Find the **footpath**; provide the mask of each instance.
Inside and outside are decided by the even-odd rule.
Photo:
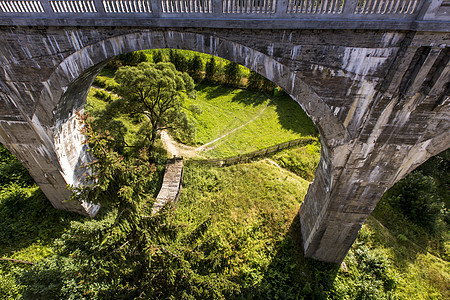
[[[177,202],[182,188],[183,164],[183,158],[174,157],[174,158],[168,160],[166,166],[165,172],[162,185],[157,197],[155,203],[153,207],[153,213],[155,213],[161,209],[168,201]]]

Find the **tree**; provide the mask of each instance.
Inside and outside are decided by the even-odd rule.
[[[247,83],[247,87],[250,89],[254,90],[258,90],[261,88],[262,82],[261,78],[262,76],[257,73],[253,71],[250,71],[250,72]]]
[[[198,54],[197,54],[193,56],[189,63],[189,72],[192,77],[196,80],[198,80],[202,78],[203,65],[203,61],[202,60]]]
[[[225,76],[225,80],[227,84],[231,85],[238,86],[241,80],[242,76],[242,74],[239,65],[235,63],[230,61],[227,65],[226,64],[224,70]]]
[[[251,71],[249,76],[247,85],[249,89],[256,90],[262,90],[268,92],[272,92],[273,90],[276,86],[276,84],[275,84],[266,78],[257,73],[253,71]]]
[[[140,63],[143,62],[147,61],[147,58],[144,52],[140,51],[134,51],[136,52],[131,52],[119,55],[115,57],[110,61],[108,63],[106,67],[115,70],[122,66],[135,66]]]
[[[120,60],[123,66],[135,66],[142,62],[148,61],[147,60],[147,58],[144,52],[140,51],[134,51],[136,52],[131,52],[119,55],[118,57],[117,55],[117,59]]]
[[[179,50],[170,49],[169,54],[169,59],[171,63],[175,66],[176,70],[180,71],[181,72],[186,72],[188,68],[188,62],[187,58],[178,51]]]
[[[405,216],[412,221],[428,230],[430,233],[434,233],[437,228],[439,220],[443,217],[444,202],[440,199],[435,179],[430,176],[426,176],[420,171],[415,171],[397,183],[389,192],[392,195],[390,199],[391,204],[400,209]]]
[[[214,78],[217,72],[217,67],[216,63],[215,58],[214,56],[211,56],[210,60],[206,63],[205,70],[205,77],[207,81],[212,82],[214,81]]]
[[[154,201],[153,195],[158,185],[158,165],[153,162],[146,149],[142,149],[133,155],[124,156],[109,147],[114,136],[94,131],[91,119],[79,116],[84,120],[84,132],[91,152],[97,160],[90,164],[92,176],[88,177],[91,185],[79,187],[73,195],[74,200],[84,200],[102,204],[102,209],[96,219],[73,222],[67,232],[56,242],[53,254],[35,264],[20,278],[25,288],[24,299],[99,299],[225,299],[224,295],[238,291],[237,286],[225,277],[220,279],[218,266],[227,261],[224,256],[210,254],[219,250],[219,244],[208,243],[196,245],[196,241],[202,236],[208,227],[208,221],[186,234],[179,236],[185,226],[175,223],[173,216],[174,211],[170,201],[156,213],[151,213]]]
[[[119,85],[118,93],[124,100],[124,111],[131,116],[141,115],[145,117],[146,121],[143,126],[141,131],[150,147],[152,147],[156,139],[158,131],[165,129],[173,129],[182,130],[188,137],[193,135],[194,127],[188,122],[186,114],[181,110],[185,97],[192,96],[194,91],[194,83],[192,79],[188,74],[177,71],[172,63],[161,63],[155,64],[146,62],[134,67],[121,67],[116,73],[115,78]]]
[[[163,54],[161,50],[157,50],[153,52],[153,56],[152,56],[154,64],[155,63],[164,62],[165,60]]]

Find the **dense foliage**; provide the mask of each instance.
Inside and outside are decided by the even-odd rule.
[[[269,80],[264,77],[253,71],[251,71],[248,77],[247,86],[250,89],[258,91],[263,91],[271,93],[276,88],[276,84],[275,84]]]
[[[225,65],[224,70],[225,79],[225,83],[232,86],[239,86],[242,78],[242,73],[238,64],[235,63],[230,61]]]
[[[71,228],[56,241],[55,254],[39,262],[22,276],[21,281],[27,288],[24,293],[24,298],[41,299],[72,298],[90,299],[97,298],[156,298],[161,299],[171,297],[217,298],[236,287],[225,278],[216,278],[209,268],[207,276],[204,276],[206,255],[200,249],[191,246],[191,241],[195,241],[202,233],[201,226],[182,240],[178,240],[180,226],[173,222],[173,211],[169,203],[158,213],[152,213],[155,188],[160,184],[156,166],[152,158],[144,148],[136,155],[123,156],[109,147],[111,137],[92,131],[91,121],[85,117],[85,132],[92,154],[98,159],[91,164],[93,175],[90,179],[92,184],[77,189],[74,198],[101,204],[103,213],[98,219],[72,223]],[[214,265],[214,260],[206,259]]]
[[[126,66],[119,68],[115,74],[115,79],[119,85],[117,92],[124,100],[123,107],[123,111],[132,116],[144,116],[140,123],[143,123],[142,130],[144,138],[143,143],[152,148],[159,130],[170,129],[176,132],[180,131],[185,136],[187,140],[192,139],[195,132],[195,128],[190,123],[182,108],[184,102],[184,98],[190,96],[194,90],[194,84],[192,78],[187,74],[176,70],[173,64],[169,63],[162,63],[155,64],[144,62],[135,67],[131,66]]]
[[[205,68],[205,80],[209,82],[214,82],[217,71],[217,66],[216,61],[214,56],[211,56],[209,60],[207,62]]]
[[[442,220],[444,205],[437,192],[437,185],[433,177],[424,175],[419,171],[413,173],[398,183],[389,194],[392,195],[390,199],[391,205],[401,210],[404,215],[412,221],[425,228],[430,232],[435,232],[438,225],[438,221]]]
[[[316,142],[305,146],[298,149],[289,149],[273,155],[273,159],[282,167],[287,169],[301,177],[311,182],[314,178],[314,173],[317,168],[320,158],[320,144]]]

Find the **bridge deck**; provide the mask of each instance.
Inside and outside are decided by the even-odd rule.
[[[31,26],[122,26],[235,28],[288,29],[384,29],[438,31],[450,31],[450,0],[369,0],[365,1],[347,0],[324,0],[320,1],[300,0],[0,0],[0,25]]]

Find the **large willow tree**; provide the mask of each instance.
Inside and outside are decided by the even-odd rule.
[[[115,80],[119,83],[118,93],[125,101],[124,112],[132,116],[143,116],[144,125],[143,130],[145,136],[150,147],[153,145],[160,130],[167,129],[183,132],[185,136],[192,136],[195,128],[189,123],[186,115],[182,109],[184,98],[193,96],[194,88],[194,80],[186,73],[177,71],[173,64],[161,62],[156,64],[144,62],[136,66],[127,66],[119,68],[115,76]]]

